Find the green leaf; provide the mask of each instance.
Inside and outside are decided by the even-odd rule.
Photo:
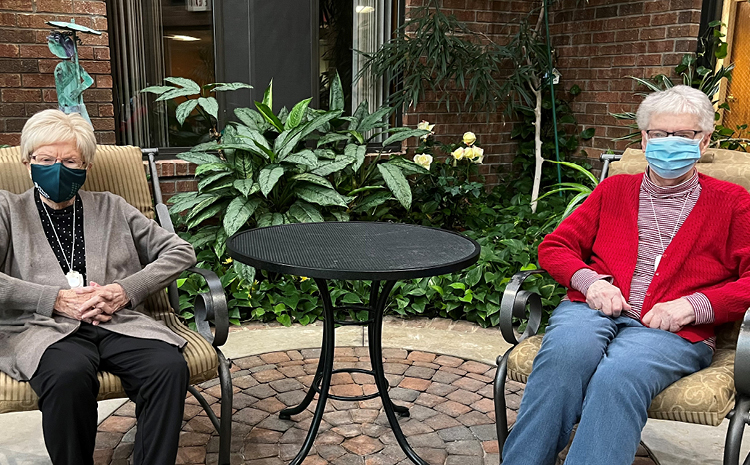
[[[230,91],[241,89],[252,89],[254,86],[240,82],[235,82],[231,83],[214,83],[217,85],[211,89],[211,92]]]
[[[219,172],[226,172],[231,171],[231,167],[222,161],[221,163],[212,163],[202,164],[197,167],[195,173],[196,177],[202,175],[206,173]]]
[[[283,176],[285,170],[283,166],[276,164],[269,164],[260,171],[258,178],[258,181],[262,194],[267,197],[280,178]]]
[[[297,197],[308,202],[323,206],[336,206],[347,207],[346,199],[333,189],[329,189],[318,185],[305,183],[296,186],[294,191]]]
[[[348,213],[341,211],[335,210],[329,212],[335,217],[336,221],[345,222],[349,221],[350,217]]]
[[[267,125],[262,115],[256,110],[248,108],[236,108],[234,111],[235,114],[240,121],[249,128],[260,131],[264,130]]]
[[[150,86],[145,88],[140,91],[142,93],[152,93],[157,95],[161,95],[167,92],[175,89],[175,87],[171,86]]]
[[[344,134],[332,133],[328,133],[323,136],[319,139],[317,143],[317,148],[327,144],[344,140],[349,140],[351,136]]]
[[[390,191],[381,191],[366,196],[361,199],[353,211],[357,213],[367,211],[380,205],[393,198]]]
[[[344,155],[353,161],[352,168],[356,173],[365,161],[367,148],[365,145],[349,144],[345,148]]]
[[[388,163],[399,167],[405,176],[416,174],[428,174],[429,170],[420,165],[399,156],[392,156],[388,161]]]
[[[319,185],[330,189],[334,189],[333,185],[326,178],[310,173],[303,173],[298,175],[293,176],[292,179],[296,181],[304,181]]]
[[[284,326],[286,327],[290,327],[292,323],[291,318],[288,314],[281,314],[276,317],[276,320]]]
[[[212,218],[220,214],[223,210],[226,204],[221,202],[220,204],[216,204],[206,209],[199,214],[192,218],[191,219],[192,213],[188,216],[188,221],[187,226],[189,230],[197,226],[204,221],[210,218]]]
[[[255,279],[256,269],[240,262],[234,259],[233,264],[233,268],[237,275],[241,279],[249,283],[253,283]]]
[[[466,283],[469,287],[473,287],[478,284],[482,277],[482,266],[477,266],[472,269],[467,273],[466,278]]]
[[[254,172],[252,160],[252,156],[246,152],[242,151],[237,151],[234,157],[234,167],[240,177],[247,179],[252,177]]]
[[[229,172],[219,172],[208,175],[204,179],[199,180],[198,184],[198,188],[199,192],[203,191],[214,182],[232,174]]]
[[[284,127],[280,120],[273,113],[270,107],[263,103],[255,101],[256,107],[263,117],[280,132],[280,133],[284,131]]]
[[[209,114],[218,120],[218,114],[219,106],[217,100],[213,97],[203,98],[205,97],[198,97],[198,104]]]
[[[227,235],[231,236],[241,228],[253,214],[260,203],[260,200],[256,198],[250,199],[243,197],[236,197],[231,201],[226,210],[223,220],[223,225]]]
[[[420,137],[431,133],[427,130],[413,129],[408,129],[410,130],[399,131],[393,134],[389,137],[383,141],[382,146],[385,147],[392,143],[401,142],[411,137]]]
[[[194,249],[199,249],[211,242],[215,240],[216,236],[216,228],[205,227],[198,231],[193,235],[189,239],[189,243],[190,242]]]
[[[323,217],[318,209],[312,205],[306,202],[298,200],[289,209],[289,213],[293,218],[302,223],[313,222],[322,222],[324,221]]]
[[[301,123],[302,119],[306,113],[309,105],[312,99],[309,98],[296,104],[292,109],[286,121],[285,125],[285,129],[292,129],[297,127]]]
[[[580,133],[580,138],[584,140],[588,140],[594,137],[595,135],[595,128],[591,127],[592,128],[588,128]]]
[[[264,105],[269,108],[273,108],[272,93],[273,95],[273,79],[272,79],[264,93],[263,102],[262,100],[263,105]]]
[[[255,185],[253,179],[249,178],[250,179],[238,179],[233,182],[233,187],[235,188],[246,197],[251,196],[253,186]]]
[[[163,80],[170,83],[192,91],[195,93],[200,93],[201,89],[199,85],[195,82],[189,79],[180,77],[167,77]]]
[[[572,96],[576,96],[580,94],[582,90],[581,91],[581,87],[576,84],[570,88],[569,92]]]
[[[595,175],[590,172],[581,166],[575,163],[565,162],[558,162],[550,160],[553,163],[558,163],[570,168],[574,169],[585,175],[592,183],[594,186],[598,185],[598,180]]]
[[[329,94],[329,110],[343,110],[345,105],[345,100],[341,80],[337,71],[336,75],[331,82]]]
[[[271,147],[268,141],[261,132],[253,128],[245,126],[237,126],[237,133],[240,138],[246,141],[250,145],[254,145],[268,155],[271,151]],[[255,152],[257,152],[256,148]]]
[[[198,100],[194,99],[190,99],[180,104],[176,109],[176,117],[180,125],[182,125],[186,119],[194,109],[198,103]]]
[[[341,161],[323,161],[318,164],[316,168],[312,170],[312,173],[321,176],[327,176],[331,174],[342,170],[348,166],[352,162],[347,160],[343,160]]]
[[[387,163],[379,163],[377,167],[387,186],[402,206],[408,210],[410,208],[412,200],[412,193],[408,182],[401,169],[394,165]]]
[[[305,165],[311,168],[315,168],[318,164],[318,160],[315,154],[311,150],[307,149],[299,152],[290,154],[279,161],[286,163]]]
[[[198,194],[194,192],[191,193],[179,194],[171,198],[170,201],[174,204],[168,209],[172,213],[179,213],[188,209],[192,209],[191,213],[195,211],[199,211],[206,208],[220,198],[220,197],[214,194]]]
[[[224,161],[222,159],[215,155],[202,152],[184,152],[177,155],[177,158],[186,161],[199,165],[204,164],[214,164],[221,163]]]
[[[364,117],[360,123],[357,129],[360,133],[365,133],[373,129],[380,127],[384,127],[388,124],[383,121],[386,116],[391,112],[392,108],[388,107],[383,107],[370,114]]]

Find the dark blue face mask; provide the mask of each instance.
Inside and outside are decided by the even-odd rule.
[[[73,169],[66,167],[61,163],[56,163],[52,165],[47,165],[31,164],[31,174],[32,180],[42,196],[51,200],[56,203],[64,202],[74,197],[85,181],[87,171],[84,169]]]

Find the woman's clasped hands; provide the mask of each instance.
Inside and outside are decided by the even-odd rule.
[[[103,286],[91,281],[89,286],[71,289],[64,289],[59,291],[54,307],[57,313],[70,318],[96,325],[110,321],[113,314],[128,304],[129,300],[122,286],[116,283]]]

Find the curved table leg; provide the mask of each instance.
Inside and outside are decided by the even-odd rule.
[[[393,404],[388,394],[389,385],[385,377],[382,361],[382,325],[383,313],[390,293],[396,281],[386,281],[376,299],[380,282],[372,282],[372,287],[370,304],[373,321],[368,329],[369,339],[368,343],[372,367],[375,374],[375,379],[387,418],[399,445],[410,460],[418,465],[429,465],[418,456],[408,443],[401,429],[396,415],[396,411],[403,416],[408,415],[408,408],[401,406],[397,406]]]
[[[323,301],[324,315],[323,343],[318,368],[321,375],[321,383],[318,402],[312,419],[311,426],[300,450],[289,465],[298,465],[302,463],[311,449],[318,431],[324,412],[329,391],[333,365],[335,334],[333,307],[327,285],[327,280],[314,278]],[[308,406],[314,395],[314,389],[315,381],[314,381],[305,399],[295,410],[307,402]]]
[[[377,304],[380,292],[381,282],[379,281],[373,281],[371,284],[370,298],[369,302],[370,310],[370,318],[373,322],[367,325],[368,335],[368,342],[376,340],[375,326],[382,327],[382,320],[380,325],[376,325],[374,321],[375,316],[373,313],[378,311],[374,308]],[[394,411],[403,417],[410,417],[409,409],[407,407],[395,404],[391,400],[391,405]],[[383,377],[383,382],[385,386],[390,385],[385,377],[383,370],[380,370]],[[372,348],[370,348],[370,355],[372,355]],[[381,321],[382,319],[382,310],[381,312]],[[376,372],[374,376],[378,376]],[[379,341],[380,336],[377,336]]]

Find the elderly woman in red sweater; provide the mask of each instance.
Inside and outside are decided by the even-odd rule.
[[[693,167],[710,143],[715,111],[705,94],[689,87],[678,86],[649,95],[638,108],[637,117],[648,167],[644,174],[611,176],[602,182],[582,205],[542,242],[539,248],[539,264],[568,289],[568,298],[554,311],[526,387],[516,423],[503,449],[503,465],[553,465],[558,452],[566,446],[575,423],[580,423],[565,463],[569,465],[627,465],[632,464],[652,399],[671,383],[710,364],[715,343],[715,326],[740,319],[750,304],[750,194],[742,187],[700,174]]]

